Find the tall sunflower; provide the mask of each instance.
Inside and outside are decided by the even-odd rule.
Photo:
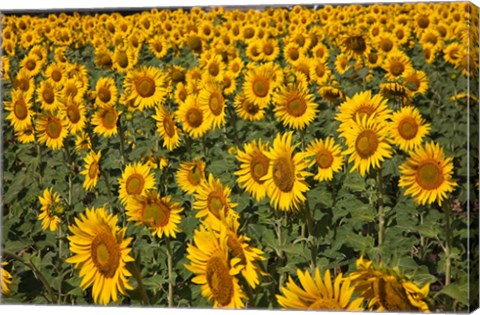
[[[193,283],[201,285],[201,291],[202,295],[209,300],[213,300],[213,306],[216,308],[240,308],[244,306],[243,300],[247,297],[240,288],[237,276],[243,267],[240,263],[241,258],[229,258],[228,251],[228,239],[225,234],[219,238],[213,230],[208,230],[203,226],[194,232],[193,244],[187,244],[187,258],[190,262],[184,266],[196,276],[192,280]]]
[[[171,151],[180,145],[180,140],[179,131],[175,124],[175,121],[168,111],[165,106],[161,105],[156,107],[156,114],[152,116],[156,121],[157,130],[160,135],[164,141],[163,146],[167,148],[170,152]]]
[[[122,204],[126,205],[133,200],[134,197],[140,195],[144,194],[148,190],[155,188],[155,179],[154,175],[149,166],[140,162],[136,162],[138,163],[128,164],[123,172],[122,177],[118,179],[119,185],[119,197]]]
[[[333,179],[333,174],[340,171],[343,165],[344,159],[341,153],[341,148],[339,144],[335,144],[334,138],[330,137],[325,138],[327,139],[317,139],[312,141],[307,148],[306,152],[309,157],[313,158],[309,166],[310,167],[316,164],[317,168],[317,172],[314,179],[320,182]]]
[[[81,213],[75,221],[76,225],[70,225],[69,230],[72,234],[67,236],[69,243],[70,251],[74,254],[65,261],[74,265],[75,269],[80,269],[80,275],[82,278],[80,285],[83,291],[92,286],[93,301],[98,304],[108,304],[112,301],[116,302],[119,298],[118,293],[127,296],[127,290],[133,290],[127,279],[132,275],[126,268],[126,264],[134,260],[129,254],[131,250],[129,247],[132,238],[125,238],[126,228],[121,228],[117,227],[118,217],[108,212],[103,208],[93,209],[86,209],[86,213]]]
[[[38,117],[36,123],[36,130],[38,135],[38,139],[40,143],[44,143],[48,147],[52,149],[61,149],[63,146],[63,142],[68,133],[66,123],[60,118],[49,113],[47,114],[43,114]]]
[[[240,163],[240,169],[234,173],[238,176],[238,180],[239,185],[255,198],[258,201],[262,200],[266,195],[267,188],[265,184],[265,180],[261,179],[268,173],[270,161],[266,154],[268,151],[268,145],[265,144],[259,139],[258,144],[255,140],[244,145],[244,151],[239,150],[236,157]]]
[[[439,145],[433,142],[430,142],[423,146],[418,147],[410,153],[410,157],[400,167],[400,174],[399,187],[405,187],[405,195],[411,195],[418,204],[430,204],[436,201],[440,205],[450,192],[454,191],[457,184],[452,178],[453,168],[453,157],[445,158],[443,150]]]
[[[42,221],[41,225],[43,230],[57,231],[59,221],[59,217],[63,212],[63,207],[60,203],[60,195],[56,192],[52,192],[52,188],[48,188],[43,191],[43,196],[39,196],[39,200],[42,206],[40,214],[38,216],[38,220]]]
[[[84,159],[85,165],[85,169],[80,172],[80,174],[85,175],[85,179],[83,185],[84,188],[88,191],[92,190],[96,186],[100,173],[100,166],[101,150],[97,153],[90,151]]]
[[[182,191],[188,194],[194,194],[201,186],[206,180],[205,173],[205,162],[199,159],[196,159],[190,162],[184,162],[180,163],[178,170],[176,174],[176,180],[178,185]]]
[[[428,135],[430,130],[430,124],[425,122],[423,118],[422,118],[418,109],[412,106],[406,106],[401,108],[398,112],[393,113],[392,117],[392,121],[390,124],[390,134],[394,143],[398,145],[401,150],[409,152],[411,150],[421,145],[424,137]]]
[[[133,69],[127,72],[124,82],[124,89],[129,96],[129,99],[134,99],[135,104],[142,110],[145,108],[150,108],[158,104],[162,103],[167,93],[165,82],[166,76],[161,69],[153,67],[141,66],[139,68]]]
[[[352,299],[354,289],[349,278],[344,278],[341,273],[332,281],[331,274],[329,268],[325,271],[323,280],[317,267],[315,273],[311,275],[308,270],[304,272],[297,268],[297,274],[301,287],[297,285],[290,275],[286,286],[281,288],[281,294],[276,295],[277,300],[280,305],[287,309],[329,310],[363,311],[362,305],[363,297]]]
[[[307,164],[305,160],[305,153],[298,153],[294,154],[294,150],[296,146],[291,146],[292,136],[292,131],[287,133],[277,135],[269,152],[265,152],[266,157],[270,159],[270,165],[268,173],[262,178],[267,189],[267,194],[270,198],[270,202],[277,210],[286,211],[299,210],[302,204],[306,199],[304,194],[309,190],[308,185],[305,180],[305,177],[312,175],[305,171]]]
[[[223,126],[225,123],[225,110],[226,104],[225,99],[223,95],[222,88],[217,84],[213,82],[205,82],[199,94],[198,99],[198,103],[201,109],[205,116],[205,119],[211,121],[212,127],[214,128]]]

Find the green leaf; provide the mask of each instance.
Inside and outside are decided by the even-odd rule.
[[[468,298],[469,294],[468,289],[468,285],[459,285],[455,283],[453,283],[446,286],[435,295],[435,297],[442,294],[446,295],[466,305],[468,304]]]

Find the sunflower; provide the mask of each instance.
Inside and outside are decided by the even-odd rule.
[[[314,59],[311,66],[309,76],[311,80],[315,82],[320,86],[326,83],[328,80],[332,75],[332,73],[326,62],[318,59]]]
[[[313,56],[315,60],[318,60],[325,63],[327,62],[329,55],[330,52],[327,46],[326,47],[323,43],[319,43],[314,47],[313,47],[311,51]]]
[[[117,101],[118,97],[118,91],[114,81],[112,78],[104,77],[97,80],[96,86],[96,92],[95,105],[99,107],[111,107],[115,105]]]
[[[398,145],[402,150],[407,152],[420,146],[425,136],[429,135],[430,128],[430,124],[425,122],[423,118],[422,118],[418,109],[412,106],[405,106],[397,112],[393,113],[392,117],[392,121],[390,124],[390,134],[394,143]]]
[[[404,102],[408,100],[409,98],[410,93],[408,89],[406,87],[399,83],[394,81],[389,81],[381,83],[380,84],[379,88],[380,90],[380,94],[384,97],[388,99],[400,99]]]
[[[49,81],[54,85],[56,86],[60,86],[63,84],[63,80],[65,76],[65,70],[64,65],[57,63],[52,63],[46,68],[45,73],[45,78]]]
[[[199,159],[196,159],[190,162],[184,162],[180,163],[178,170],[176,174],[176,180],[178,185],[182,191],[188,194],[193,194],[197,192],[200,187],[206,180],[205,175],[205,162]]]
[[[17,130],[15,131],[15,135],[17,139],[19,142],[24,144],[28,143],[35,142],[35,131],[33,125],[28,125],[25,129]]]
[[[240,57],[236,57],[228,62],[227,69],[228,72],[234,75],[234,76],[236,79],[241,72],[244,67],[244,64],[241,58]]]
[[[268,173],[270,161],[266,154],[268,150],[268,146],[259,139],[258,144],[255,140],[244,145],[244,151],[238,150],[236,157],[240,163],[240,169],[234,173],[238,176],[238,180],[239,185],[255,198],[257,201],[261,201],[266,195],[267,188],[265,184],[265,180],[261,180]]]
[[[1,289],[1,295],[5,296],[11,293],[11,289],[8,287],[13,284],[12,279],[12,275],[3,267],[9,264],[5,261],[1,263],[0,268]]]
[[[119,114],[114,107],[105,107],[103,108],[99,108],[93,115],[91,122],[95,127],[94,132],[106,138],[117,134],[117,122],[119,118]]]
[[[291,145],[292,136],[293,132],[277,135],[269,152],[265,152],[266,157],[270,159],[270,166],[267,174],[262,179],[267,190],[267,194],[270,198],[270,202],[277,210],[286,211],[299,210],[300,206],[306,199],[304,193],[309,189],[305,179],[310,173],[303,170],[307,168],[305,157],[305,153],[294,153],[295,146]]]
[[[68,129],[66,123],[60,118],[49,113],[47,114],[43,114],[38,117],[36,123],[36,130],[38,134],[38,139],[40,143],[45,143],[48,148],[55,149],[61,149],[63,146],[63,142],[68,133]]]
[[[357,271],[350,274],[351,282],[355,289],[355,292],[359,293],[362,297],[369,300],[368,307],[370,310],[383,311],[418,311],[429,312],[428,304],[424,301],[427,297],[429,292],[429,285],[428,283],[421,289],[404,277],[402,277],[394,270],[381,265],[376,267],[372,261],[364,260],[362,256],[356,262]]]
[[[297,285],[290,275],[286,286],[281,288],[281,294],[276,295],[277,300],[280,305],[287,309],[329,310],[363,311],[361,304],[364,302],[362,296],[353,300],[352,296],[354,289],[348,276],[344,277],[340,272],[332,283],[331,274],[329,268],[325,271],[323,280],[317,267],[314,274],[310,274],[307,270],[304,272],[297,268],[297,274],[301,287]]]
[[[164,141],[163,146],[166,147],[170,152],[174,149],[179,146],[180,142],[179,131],[175,124],[174,118],[169,114],[167,109],[163,105],[159,105],[161,106],[156,107],[156,114],[152,116],[157,122],[157,130],[159,134],[160,134]]]
[[[426,93],[429,87],[428,81],[429,83],[428,77],[425,72],[418,70],[407,70],[403,75],[403,83],[410,92],[410,98],[417,94],[421,94],[422,95]]]
[[[274,95],[273,101],[275,105],[274,109],[275,115],[285,126],[296,129],[303,129],[311,123],[315,118],[318,112],[317,105],[314,101],[314,95],[310,94],[307,85],[303,84],[302,81],[297,81],[297,83],[289,84],[281,86],[277,94]]]
[[[263,107],[267,106],[270,102],[272,97],[274,88],[281,82],[281,77],[282,71],[277,68],[270,63],[268,63],[251,69],[247,72],[243,86],[243,92],[247,100],[250,102]]]
[[[223,218],[231,216],[237,216],[234,210],[237,204],[230,201],[230,197],[231,189],[227,186],[222,185],[219,179],[214,179],[213,175],[209,174],[208,180],[204,181],[194,194],[195,200],[192,208],[198,211],[195,217],[203,219],[206,224],[211,225],[209,224],[215,225],[219,224]]]
[[[464,54],[465,47],[460,43],[458,42],[452,42],[443,50],[444,56],[445,61],[453,65],[457,64],[460,59]]]
[[[101,150],[96,153],[92,150],[86,156],[84,159],[85,165],[85,169],[79,173],[86,176],[83,185],[84,188],[88,191],[92,190],[96,186],[100,173],[100,166]]]
[[[124,90],[130,95],[129,98],[134,99],[136,104],[140,110],[153,107],[157,104],[162,103],[167,93],[165,82],[165,75],[160,68],[141,66],[140,67],[127,72],[124,82]]]
[[[425,146],[416,148],[410,155],[406,162],[400,165],[400,174],[399,187],[405,187],[405,195],[411,195],[415,201],[422,205],[426,204],[430,204],[436,201],[440,205],[447,196],[447,193],[452,192],[458,184],[452,179],[453,167],[453,157],[445,158],[443,150],[439,145],[429,141]]]
[[[125,205],[129,204],[135,196],[144,194],[148,190],[155,188],[155,179],[154,175],[151,171],[150,167],[139,162],[132,164],[128,164],[123,172],[122,177],[118,179],[119,185],[119,197],[122,204]]]
[[[98,68],[102,68],[110,70],[113,68],[113,55],[112,51],[102,44],[101,46],[95,47],[94,58],[95,62],[95,66]]]
[[[263,119],[265,115],[265,111],[266,105],[259,106],[248,100],[243,92],[239,92],[235,97],[234,106],[235,104],[235,110],[238,116],[244,120],[249,121],[258,121]]]
[[[351,29],[345,32],[348,34],[343,35],[340,39],[340,47],[346,55],[353,58],[358,59],[365,57],[369,54],[371,47],[370,41],[369,40],[369,36],[358,29]]]
[[[329,86],[324,86],[319,89],[319,93],[322,98],[327,102],[333,104],[337,104],[344,100],[344,94],[343,92],[338,86],[334,85],[327,85]]]
[[[170,45],[165,41],[163,37],[159,35],[154,35],[148,42],[150,51],[154,54],[156,58],[161,59],[163,59],[166,55],[168,51]]]
[[[388,32],[381,32],[376,39],[376,47],[378,51],[384,55],[388,55],[391,52],[395,51],[397,48],[397,43],[396,39],[394,35]]]
[[[28,55],[24,57],[20,63],[20,69],[21,69],[27,72],[29,76],[33,77],[37,75],[40,71],[42,67],[42,62],[40,61],[38,56],[33,54],[28,54]]]
[[[221,84],[223,89],[223,93],[228,96],[233,94],[236,90],[237,88],[236,81],[232,73],[225,72],[222,77]]]
[[[31,109],[32,105],[31,99],[28,94],[20,90],[12,90],[12,100],[9,102],[5,101],[5,110],[9,112],[8,116],[6,118],[11,121],[11,125],[13,126],[15,130],[23,130],[32,124],[32,118],[34,114],[33,110]]]
[[[206,119],[206,115],[200,107],[198,102],[198,98],[193,95],[189,95],[186,99],[185,103],[181,104],[180,105],[175,115],[182,123],[183,131],[187,132],[190,137],[195,138],[199,138],[205,135],[211,127],[212,123],[211,121]]]
[[[66,125],[70,132],[70,133],[75,134],[81,131],[85,128],[87,121],[86,114],[87,110],[85,106],[76,102],[72,99],[68,99],[65,104],[62,105],[60,112],[60,116],[65,123],[66,121]]]
[[[343,133],[348,147],[344,154],[346,155],[350,155],[348,162],[353,162],[353,166],[350,171],[358,170],[360,175],[363,176],[367,173],[369,173],[371,167],[380,167],[380,163],[386,158],[390,158],[392,155],[392,149],[389,143],[388,134],[388,130],[384,121],[379,120],[373,115],[369,117],[357,115],[356,118],[355,123],[350,125],[351,127]]]
[[[123,45],[117,45],[115,49],[113,56],[113,65],[116,70],[120,73],[124,73],[132,71],[133,67],[137,64],[138,60],[138,52],[132,47],[126,47]]]
[[[62,102],[61,97],[61,92],[58,86],[55,85],[48,80],[42,80],[37,90],[37,99],[40,104],[42,110],[51,112],[52,113],[59,108]]]
[[[241,258],[233,258],[229,259],[227,243],[228,239],[225,234],[219,238],[214,231],[208,230],[202,225],[200,228],[194,231],[193,244],[187,244],[187,259],[191,262],[184,266],[196,276],[192,280],[193,283],[201,285],[201,291],[202,295],[209,300],[213,300],[213,306],[216,308],[240,308],[244,306],[243,300],[247,298],[239,286],[237,276],[243,267],[240,263]]]
[[[48,229],[53,232],[57,230],[59,221],[60,221],[59,216],[63,214],[63,207],[60,201],[60,195],[56,192],[52,192],[52,188],[44,189],[43,196],[39,196],[39,200],[42,206],[41,208],[41,212],[38,216],[38,220],[42,221],[41,226],[44,231]]]
[[[205,66],[203,70],[202,79],[205,81],[211,80],[215,81],[219,81],[225,71],[226,66],[225,65],[222,60],[222,56],[220,55],[214,55],[212,58],[207,61]]]
[[[198,101],[200,108],[205,115],[205,119],[211,122],[213,128],[220,127],[225,124],[225,110],[226,104],[225,99],[222,92],[222,88],[217,84],[212,82],[209,82],[204,84],[200,93],[198,97]]]
[[[1,71],[0,72],[0,79],[4,81],[8,81],[10,80],[10,76],[11,66],[10,60],[7,56],[3,55],[1,59],[0,66]]]
[[[413,69],[411,61],[408,55],[398,50],[388,54],[384,61],[383,65],[383,69],[387,72],[384,76],[388,79],[397,79],[401,77],[405,72]]]
[[[87,133],[83,131],[79,131],[75,136],[75,147],[76,151],[79,151],[83,149],[91,149],[92,145],[91,146],[91,141],[89,136],[88,133]]]
[[[129,254],[131,250],[128,246],[133,238],[125,238],[126,228],[119,228],[117,225],[118,218],[117,216],[107,212],[104,208],[92,209],[87,208],[85,213],[81,213],[75,220],[76,225],[69,225],[69,231],[73,234],[68,236],[70,251],[74,254],[65,261],[74,265],[75,269],[80,269],[80,276],[82,279],[80,285],[83,291],[92,286],[92,294],[95,303],[106,305],[111,301],[115,302],[119,299],[118,292],[127,296],[127,290],[133,290],[133,287],[129,284],[128,279],[131,275],[125,264],[134,260]]]
[[[300,48],[298,44],[294,42],[290,42],[284,46],[283,53],[283,55],[287,63],[292,64],[302,56],[304,55],[304,49]]]
[[[306,150],[307,155],[314,158],[311,162],[309,166],[310,167],[316,164],[318,168],[317,173],[313,178],[319,182],[333,179],[333,174],[340,171],[343,165],[344,158],[341,153],[341,148],[339,144],[335,144],[333,137],[328,137],[325,139],[317,139],[312,141],[309,145]]]

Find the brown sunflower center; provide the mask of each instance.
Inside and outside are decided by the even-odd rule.
[[[30,71],[34,70],[36,66],[37,65],[35,60],[30,59],[25,63],[25,67]]]
[[[317,66],[316,64],[315,71],[316,75],[320,78],[321,78],[325,75],[326,71],[325,70],[325,66],[322,64],[318,64]]]
[[[139,95],[144,98],[153,96],[155,92],[156,88],[154,80],[149,77],[145,76],[138,79],[137,79],[135,83],[136,89]]]
[[[22,78],[18,80],[16,85],[17,85],[19,89],[25,92],[27,92],[30,88],[30,80],[27,78]]]
[[[268,42],[266,42],[263,46],[263,53],[267,56],[268,56],[272,55],[274,51],[274,47],[272,43]]]
[[[295,167],[291,159],[284,157],[282,157],[275,160],[273,164],[273,180],[276,186],[283,192],[291,192],[293,188],[295,180]]]
[[[215,77],[219,74],[220,70],[220,68],[218,64],[214,62],[213,62],[209,64],[208,68],[208,72],[211,76]]]
[[[61,81],[62,77],[62,74],[60,70],[58,69],[56,69],[52,71],[51,78],[56,82],[57,82]]]
[[[201,39],[200,38],[196,36],[193,36],[189,38],[187,44],[189,47],[191,49],[196,51],[201,49],[202,45]]]
[[[377,135],[374,131],[370,130],[366,130],[362,131],[358,136],[355,143],[355,147],[356,151],[360,157],[365,159],[369,157],[375,153],[378,147],[379,143]]]
[[[60,136],[62,129],[63,128],[61,124],[60,120],[52,118],[48,120],[46,128],[46,134],[47,134],[49,138],[56,139]]]
[[[262,98],[268,95],[270,84],[269,80],[267,77],[259,76],[257,77],[256,77],[252,84],[253,92],[256,96]]]
[[[169,223],[170,213],[170,209],[167,205],[160,201],[155,201],[146,204],[143,210],[143,221],[148,225],[155,227],[161,227],[165,226]]]
[[[296,48],[292,48],[288,50],[287,54],[290,59],[294,61],[298,59],[300,55],[298,49]]]
[[[46,87],[43,91],[42,95],[44,100],[47,104],[51,104],[54,102],[55,98],[54,92],[52,88],[50,87]]]
[[[398,39],[401,40],[405,37],[405,33],[404,33],[403,29],[399,29],[397,30],[396,30],[395,34]]]
[[[209,103],[209,107],[212,113],[216,116],[222,115],[221,114],[223,110],[223,104],[224,100],[223,97],[220,92],[216,91],[210,95]]]
[[[352,36],[347,38],[346,42],[346,46],[355,53],[359,55],[363,54],[367,48],[365,40],[362,36]]]
[[[400,76],[405,70],[405,66],[402,62],[395,60],[391,62],[390,69],[390,73],[395,76]]]
[[[77,95],[78,91],[77,86],[75,84],[71,83],[65,87],[65,95],[68,100],[68,97],[75,97]]]
[[[241,259],[241,264],[246,264],[246,258],[243,249],[242,244],[239,240],[236,235],[230,232],[229,231],[228,236],[227,245],[232,252],[233,253],[233,257]]]
[[[101,86],[98,92],[98,96],[101,101],[105,103],[108,103],[111,99],[111,93],[109,88],[103,86],[102,88]]]
[[[26,105],[25,100],[21,99],[18,99],[14,104],[13,109],[15,116],[20,120],[24,120],[28,115],[28,109]]]
[[[243,109],[249,114],[251,115],[255,115],[259,112],[260,108],[255,104],[251,102],[247,101],[249,100],[244,100],[244,102],[242,104]]]
[[[129,61],[127,53],[124,51],[119,51],[117,54],[118,65],[122,68],[127,68],[129,64]]]
[[[419,185],[423,188],[429,190],[435,189],[441,186],[444,181],[444,178],[441,166],[436,161],[432,160],[427,160],[421,164],[418,168],[416,172],[416,180]]]
[[[164,120],[163,121],[163,125],[165,132],[166,133],[168,137],[172,138],[175,134],[174,122],[170,116],[165,116]]]
[[[145,181],[142,175],[136,173],[131,175],[127,178],[125,188],[126,186],[126,191],[128,195],[138,195],[142,193],[145,183]]]
[[[203,114],[201,110],[197,108],[191,108],[187,111],[186,116],[186,120],[189,125],[194,128],[198,128],[202,124],[203,120]]]
[[[121,256],[120,249],[115,237],[112,234],[105,230],[102,230],[93,240],[91,246],[91,254],[92,260],[94,264],[97,268],[101,274],[107,278],[111,278],[115,276],[116,271],[119,266]]]
[[[173,82],[176,83],[185,81],[185,74],[181,71],[177,69],[175,69],[172,74],[171,77]]]
[[[115,128],[116,127],[117,119],[117,115],[116,111],[112,108],[108,108],[110,109],[106,109],[103,115],[102,119],[103,127],[110,130]]]
[[[228,210],[228,209],[225,198],[222,193],[217,191],[213,191],[208,195],[207,204],[208,209],[216,218],[220,219],[220,212],[224,209],[225,213],[225,215]]]
[[[401,137],[407,140],[413,139],[417,135],[418,129],[418,125],[414,118],[410,117],[405,117],[407,118],[402,119],[399,124],[398,127],[398,131]]]
[[[370,53],[368,56],[368,59],[369,63],[374,64],[376,64],[378,60],[378,54],[374,53]]]
[[[74,105],[70,105],[67,109],[67,115],[69,120],[74,124],[76,124],[80,119],[80,112],[78,106]]]
[[[382,38],[382,40],[380,44],[380,49],[385,52],[388,52],[392,50],[393,46],[393,41],[391,39],[387,38]]]
[[[417,24],[420,28],[424,29],[428,27],[430,23],[428,16],[423,15],[419,15],[421,16],[417,17]]]
[[[302,116],[306,111],[307,110],[307,106],[306,102],[304,98],[298,95],[294,94],[287,101],[285,105],[286,110],[291,116],[298,117]]]
[[[326,298],[320,298],[313,302],[309,307],[310,310],[339,310],[343,309],[341,305],[335,300],[334,299],[330,299]]]
[[[248,27],[244,29],[244,36],[247,40],[248,39],[252,38],[255,34],[255,30],[251,27]]]
[[[250,173],[254,181],[260,184],[264,184],[264,180],[260,179],[265,176],[268,172],[269,162],[270,162],[269,158],[264,155],[263,153],[259,152],[257,154],[253,156],[251,161],[250,164]]]
[[[316,157],[316,161],[319,168],[326,169],[330,167],[332,165],[333,161],[333,157],[331,153],[327,150],[323,150],[319,152],[318,152]]]
[[[94,179],[98,176],[99,171],[99,167],[98,162],[95,161],[91,163],[88,170],[88,174],[89,178]]]
[[[214,298],[221,306],[225,306],[229,304],[233,298],[234,292],[234,285],[231,277],[229,272],[229,268],[223,258],[216,256],[212,256],[207,263],[206,274],[207,282]]]
[[[201,183],[203,177],[202,174],[200,166],[194,165],[187,174],[187,178],[190,184],[197,186]]]

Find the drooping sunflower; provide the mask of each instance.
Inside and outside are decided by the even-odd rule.
[[[400,149],[407,152],[420,146],[425,136],[429,135],[430,128],[430,124],[425,122],[423,118],[422,118],[418,109],[412,106],[405,106],[397,112],[393,113],[392,117],[392,121],[390,124],[390,134],[394,143],[398,145]]]
[[[313,275],[307,270],[304,272],[297,268],[297,274],[301,287],[297,285],[290,275],[286,285],[280,289],[282,294],[276,295],[277,301],[283,308],[290,309],[325,310],[336,310],[363,311],[362,304],[364,299],[360,297],[354,299],[352,296],[354,289],[349,277],[344,277],[340,272],[332,283],[331,274],[329,268],[325,271],[323,280],[317,267]]]
[[[89,133],[87,133],[83,131],[79,131],[75,136],[75,150],[78,151],[82,150],[83,149],[91,149],[91,140],[88,134]]]
[[[180,163],[178,170],[176,174],[176,180],[181,190],[188,194],[194,194],[206,180],[205,173],[205,162],[199,159],[196,159],[190,162],[184,162]]]
[[[136,222],[136,225],[144,225],[149,229],[153,236],[156,235],[160,238],[163,236],[175,238],[180,229],[178,226],[181,220],[180,214],[183,210],[179,203],[171,201],[171,196],[168,196],[160,198],[159,193],[153,190],[149,190],[142,195],[135,195],[127,205],[126,208],[126,213],[128,217],[128,221]]]
[[[127,296],[127,290],[134,290],[128,281],[131,274],[126,268],[126,264],[134,260],[129,254],[131,250],[129,247],[132,238],[125,238],[126,228],[120,228],[117,226],[118,218],[117,216],[107,212],[104,208],[92,209],[87,208],[85,213],[81,213],[78,219],[75,219],[75,225],[70,225],[69,230],[72,234],[67,236],[69,243],[70,251],[74,254],[65,261],[74,265],[75,269],[80,269],[80,276],[82,279],[80,285],[83,291],[92,286],[92,294],[95,303],[104,305],[108,304],[112,301],[116,302],[119,298],[118,293]]]
[[[193,244],[187,244],[187,259],[191,262],[184,266],[196,276],[192,280],[193,283],[201,285],[201,291],[202,295],[209,300],[213,300],[213,306],[216,308],[240,308],[244,306],[243,301],[246,297],[239,285],[237,277],[243,267],[240,263],[241,258],[229,258],[227,245],[228,239],[224,233],[220,239],[215,232],[211,230],[207,230],[203,225],[194,233]]]
[[[156,107],[156,114],[152,116],[156,121],[157,130],[160,135],[164,141],[163,146],[167,148],[170,152],[171,151],[180,145],[180,140],[179,131],[175,124],[174,118],[169,113],[165,106],[161,105]]]
[[[238,150],[236,157],[240,163],[240,169],[234,173],[238,176],[238,181],[239,185],[255,198],[258,201],[262,200],[266,195],[267,188],[265,185],[265,180],[261,179],[268,173],[270,162],[269,158],[266,156],[266,152],[268,152],[268,148],[267,144],[262,143],[261,139],[258,141],[253,141],[244,145],[244,151]]]
[[[453,168],[453,157],[445,158],[443,150],[439,145],[433,142],[430,142],[425,145],[417,148],[410,153],[410,157],[400,167],[400,174],[399,187],[405,187],[405,195],[411,195],[418,204],[431,204],[436,201],[440,205],[450,192],[454,191],[457,184],[452,178]]]
[[[26,143],[30,143],[35,141],[35,131],[33,125],[28,125],[25,129],[17,130],[15,131],[15,135],[17,139],[19,142],[24,144]]]
[[[200,107],[198,102],[198,98],[192,95],[188,95],[184,103],[180,105],[175,115],[182,123],[183,131],[187,132],[191,138],[197,138],[201,137],[207,133],[211,129],[212,122],[206,118],[206,115]]]
[[[38,216],[38,220],[42,221],[41,226],[44,231],[48,229],[53,232],[57,230],[59,221],[59,217],[63,212],[63,207],[60,203],[60,195],[56,192],[52,192],[52,188],[48,188],[43,191],[43,196],[39,196],[39,200],[42,206],[40,214]]]
[[[119,114],[114,107],[104,107],[96,110],[92,118],[91,122],[95,127],[94,132],[106,138],[117,134],[117,122],[119,118]]]
[[[202,111],[205,116],[205,119],[211,121],[212,127],[214,128],[223,126],[225,123],[225,110],[226,104],[225,99],[223,95],[222,88],[218,84],[211,82],[205,82],[199,94],[198,99],[198,103]]]
[[[96,92],[95,105],[101,107],[110,107],[115,105],[117,101],[118,97],[118,92],[117,88],[113,79],[108,77],[98,79],[96,86]]]
[[[376,119],[375,114],[369,117],[365,116],[361,117],[357,115],[355,123],[350,125],[351,127],[343,133],[348,147],[344,154],[349,156],[348,163],[354,162],[350,172],[357,170],[362,177],[367,173],[367,175],[372,167],[378,168],[383,160],[392,156],[392,149],[389,143],[387,123]]]
[[[5,296],[10,294],[11,293],[11,289],[9,286],[13,284],[12,278],[13,278],[11,274],[3,267],[9,264],[5,261],[3,261],[0,266],[0,270],[1,288],[1,294]]]
[[[60,116],[65,123],[71,134],[75,134],[81,131],[85,128],[87,121],[86,115],[87,111],[85,105],[78,103],[72,99],[68,99],[65,104],[62,104],[60,108]]]
[[[270,198],[270,202],[277,210],[286,211],[299,210],[306,198],[304,194],[309,190],[308,186],[304,178],[312,174],[304,170],[307,168],[305,153],[294,153],[295,146],[291,145],[293,132],[286,133],[277,135],[269,152],[264,153],[270,160],[270,165],[268,173],[262,178],[267,189],[267,194]]]
[[[230,196],[231,190],[228,186],[224,186],[219,179],[215,179],[212,174],[209,174],[208,180],[204,181],[194,194],[195,200],[193,204],[193,209],[197,210],[196,218],[202,218],[207,225],[217,225],[221,223],[222,218],[230,216],[237,216],[234,210],[237,204],[230,201]]]
[[[342,90],[336,85],[327,85],[329,86],[324,86],[319,89],[319,93],[324,100],[329,103],[335,105],[343,101],[344,97],[344,94]]]
[[[356,292],[369,301],[368,306],[369,310],[384,311],[418,311],[429,312],[428,304],[423,300],[428,296],[429,290],[429,282],[421,290],[415,284],[404,277],[402,277],[395,271],[382,265],[376,267],[372,261],[364,260],[362,256],[356,262],[357,271],[350,274],[351,282]]]
[[[124,88],[127,94],[129,94],[129,99],[134,99],[135,104],[141,109],[154,107],[157,104],[162,103],[167,93],[167,90],[165,84],[165,75],[160,68],[141,66],[139,68],[133,69],[127,72],[124,82]]]
[[[11,121],[11,123],[15,130],[23,130],[28,126],[32,124],[32,118],[35,112],[31,109],[32,105],[31,99],[26,92],[19,90],[12,90],[12,100],[9,102],[5,102],[5,110],[9,112],[6,118]]]
[[[235,96],[234,106],[235,104],[235,110],[238,116],[244,120],[249,121],[258,121],[263,119],[265,115],[265,110],[266,106],[260,106],[248,100],[242,91]]]
[[[277,94],[272,98],[275,105],[274,109],[275,115],[284,125],[299,130],[303,129],[311,123],[315,118],[318,111],[317,109],[317,105],[314,101],[314,95],[310,94],[307,86],[300,81],[296,83],[288,84],[281,86]]]
[[[122,177],[118,179],[119,185],[119,197],[122,204],[126,205],[133,200],[135,196],[144,194],[145,191],[155,188],[155,179],[154,175],[151,171],[150,167],[140,162],[136,162],[138,163],[128,164],[123,172]]]
[[[60,118],[49,113],[47,114],[43,114],[38,117],[36,123],[36,130],[38,135],[38,139],[40,143],[44,143],[48,147],[52,149],[59,149],[63,147],[63,142],[68,133],[68,129],[66,123]]]
[[[92,190],[96,186],[100,173],[100,166],[101,150],[96,153],[94,151],[90,151],[84,159],[85,165],[85,169],[80,172],[80,174],[85,175],[85,179],[83,185],[84,188],[88,191]]]
[[[306,152],[309,157],[313,158],[309,166],[317,165],[317,172],[314,179],[320,182],[333,179],[333,174],[340,171],[343,165],[344,159],[342,155],[340,145],[336,144],[333,137],[328,137],[324,139],[316,139],[311,142],[307,148]]]

